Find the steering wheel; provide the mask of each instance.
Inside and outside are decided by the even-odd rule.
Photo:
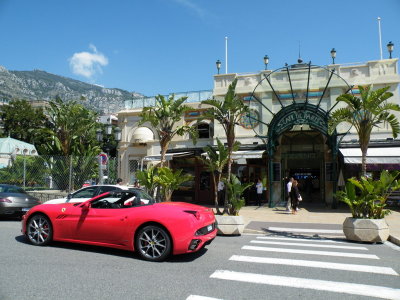
[[[107,201],[107,200],[103,200],[99,202],[98,208],[111,208],[111,206],[110,202]]]

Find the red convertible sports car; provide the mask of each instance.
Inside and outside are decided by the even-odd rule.
[[[156,203],[152,200],[141,201],[138,195],[131,191],[112,191],[100,195],[81,203],[42,204],[34,207],[22,218],[22,232],[33,245],[45,245],[52,241],[59,241],[81,243],[136,251],[143,259],[154,261],[162,261],[171,254],[178,254],[194,252],[211,243],[216,235],[215,217],[211,209],[196,205],[186,203],[170,202]]]

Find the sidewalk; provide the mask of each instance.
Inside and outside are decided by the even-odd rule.
[[[331,224],[342,225],[346,217],[351,217],[349,210],[344,208],[336,209],[314,206],[310,205],[306,207],[301,208],[296,215],[289,213],[287,213],[284,207],[280,207],[270,208],[266,205],[262,206],[263,207],[251,206],[243,207],[240,211],[240,215],[244,218],[246,226],[252,221],[265,222],[303,223],[308,223]],[[400,212],[396,211],[392,211],[385,219],[389,225],[390,233],[389,240],[393,243],[400,246]],[[245,230],[246,233],[255,232],[252,230]]]

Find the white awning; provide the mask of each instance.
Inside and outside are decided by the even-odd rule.
[[[266,151],[264,150],[249,150],[245,151],[236,151],[232,153],[232,159],[236,161],[237,161],[238,164],[246,164],[246,159],[253,159],[262,158],[263,154]],[[207,153],[203,153],[202,156],[207,157],[208,157],[208,154]]]
[[[185,156],[193,154],[192,152],[181,152],[179,153],[167,153],[165,157],[167,161],[169,161],[173,159],[173,157],[178,157]],[[143,161],[160,161],[161,159],[161,155],[148,155],[150,156],[145,156],[143,159]]]
[[[400,147],[394,148],[396,147],[383,147],[379,148],[369,148],[367,152],[367,164],[400,164]],[[361,164],[362,157],[361,148],[339,148],[340,152],[344,155],[344,162],[348,164]]]
[[[134,132],[132,136],[132,142],[137,143],[144,143],[148,141],[153,141],[154,139],[154,134],[149,128],[145,127],[138,127]]]
[[[247,151],[236,151],[232,153],[232,157],[234,160],[243,159],[253,159],[262,158],[262,156],[265,151],[266,150],[249,150]]]

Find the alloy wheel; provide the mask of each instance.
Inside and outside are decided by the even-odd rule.
[[[52,227],[50,222],[48,218],[43,215],[36,215],[29,219],[27,226],[27,234],[28,238],[32,244],[37,245],[45,245],[49,243],[51,241],[52,237]]]
[[[160,227],[156,226],[145,226],[139,233],[136,242],[136,248],[143,259],[155,261],[160,261],[164,259],[169,255],[171,248],[171,244],[169,236],[165,230]]]

